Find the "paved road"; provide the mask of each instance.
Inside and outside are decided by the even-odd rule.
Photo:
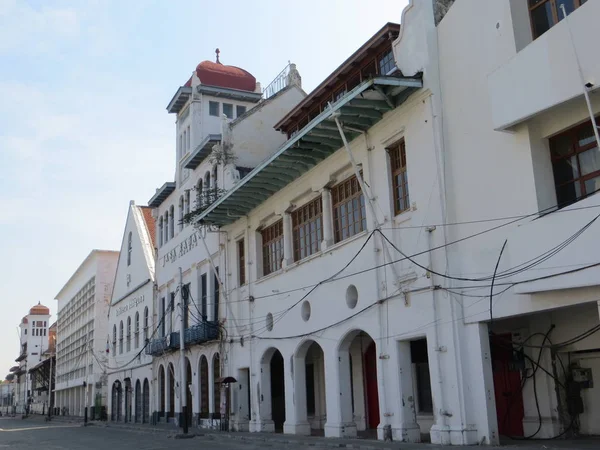
[[[199,437],[191,439],[174,439],[163,433],[152,433],[101,427],[94,426],[84,427],[79,424],[53,423],[48,424],[43,422],[17,419],[0,419],[0,449],[7,448],[17,450],[25,449],[64,450],[134,450],[166,450],[173,449],[232,450],[249,450],[258,448],[241,441],[208,439]]]
[[[269,442],[270,438],[263,440],[240,440],[218,435],[197,436],[191,439],[174,439],[174,432],[162,430],[157,431],[129,429],[121,427],[108,427],[101,425],[84,427],[79,423],[53,422],[48,423],[39,418],[22,419],[18,418],[0,418],[0,449],[28,450],[41,448],[45,450],[165,450],[173,449],[232,450],[261,450],[266,448],[292,450],[329,450],[340,442],[325,439],[313,438],[310,444],[291,441],[282,443],[283,435],[273,436],[273,441]],[[543,449],[596,450],[600,449],[600,438],[571,441],[533,441],[514,443],[506,447],[486,447],[490,450],[539,450]],[[438,446],[423,444],[409,444],[399,443],[387,444],[369,441],[360,443],[374,449],[389,448],[404,450],[456,450],[457,447]],[[356,445],[355,441],[347,446]]]

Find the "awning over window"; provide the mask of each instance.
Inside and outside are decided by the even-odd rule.
[[[175,182],[166,182],[162,187],[157,190],[155,194],[148,203],[149,207],[155,208],[161,205],[175,189],[176,187]]]
[[[202,141],[185,159],[183,163],[183,166],[188,169],[194,170],[209,156],[212,151],[213,146],[220,143],[222,138],[221,134],[208,134]]]
[[[365,81],[343,96],[315,118],[306,126],[286,142],[276,153],[262,163],[243,179],[230,191],[196,216],[194,222],[220,226],[229,224],[246,215],[257,206],[342,147],[342,141],[332,114],[338,111],[348,140],[352,140],[381,120],[385,113],[398,107],[414,92],[423,86],[421,79],[413,78],[382,76]]]

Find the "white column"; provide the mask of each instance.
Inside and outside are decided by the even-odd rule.
[[[350,355],[349,351],[339,351],[334,348],[324,348],[325,374],[328,383],[326,391],[327,419],[324,429],[325,437],[355,437],[357,433],[356,425],[353,420],[352,407],[350,365]]]
[[[289,364],[290,358],[284,360],[285,385],[285,399],[286,419],[284,425],[284,434],[311,435],[311,430],[307,418],[305,366],[305,357],[293,357],[293,364]]]
[[[274,422],[272,419],[271,382],[270,358],[263,358],[268,359],[266,362],[261,360],[259,368],[260,380],[258,391],[258,407],[259,405],[258,415],[255,426],[255,431],[270,432],[275,432],[275,427]]]
[[[287,212],[283,214],[283,232],[284,254],[283,267],[293,264],[294,260],[293,251],[292,222],[291,215]]]
[[[399,382],[386,387],[387,391],[380,390],[380,396],[387,396],[388,408],[392,410],[393,414],[391,422],[393,437],[395,441],[410,442],[420,442],[420,428],[417,423],[415,401],[414,396],[416,391],[413,384],[410,340],[398,342],[397,348],[390,351],[390,360],[382,360],[382,371],[388,371],[387,380],[398,380]],[[380,405],[383,404],[380,400]]]
[[[323,216],[322,214],[323,222],[322,224],[323,228],[323,240],[321,244],[322,251],[334,244],[333,224],[333,220],[332,201],[331,192],[329,188],[323,188],[321,191],[322,198]]]
[[[208,362],[209,369],[208,374],[208,388],[209,408],[209,412],[211,415],[216,412],[214,406],[214,385],[215,381],[214,376],[214,358],[210,358]]]

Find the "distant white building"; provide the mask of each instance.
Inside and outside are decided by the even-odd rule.
[[[184,291],[186,295],[185,342],[189,350],[186,355],[188,423],[204,426],[219,426],[222,410],[219,380],[223,371],[221,324],[226,316],[223,305],[219,304],[220,290],[217,276],[225,281],[228,269],[211,264],[210,258],[217,254],[227,238],[224,234],[211,232],[203,233],[185,223],[184,219],[189,213],[212,203],[225,191],[238,183],[263,160],[271,155],[285,140],[285,135],[273,128],[276,122],[293,108],[305,95],[300,86],[300,77],[294,65],[289,65],[263,93],[254,76],[240,68],[216,62],[204,61],[198,65],[185,85],[179,88],[166,109],[176,115],[176,164],[174,181],[165,183],[148,202],[149,206],[155,208],[157,256],[156,278],[157,288],[154,322],[159,328],[146,350],[153,357],[155,394],[154,412],[160,421],[177,421],[181,403],[177,384],[181,371],[176,351],[179,347],[179,309]],[[182,290],[179,286],[180,267],[182,272]]]
[[[55,297],[58,302],[55,403],[64,415],[84,416],[85,408],[106,406],[107,379],[99,359],[106,351],[106,338],[108,334],[108,315],[119,252],[102,250],[93,250],[83,262]]]
[[[16,379],[15,403],[17,413],[24,413],[32,410],[32,405],[38,405],[41,407],[47,400],[47,392],[42,392],[35,390],[35,384],[32,379],[32,371],[37,366],[45,359],[44,353],[48,351],[50,339],[49,340],[50,314],[49,308],[39,303],[30,309],[28,314],[24,316],[19,326],[20,332],[20,353],[18,357],[15,361],[19,363],[19,366],[15,366],[12,371],[15,375]]]
[[[133,200],[129,206],[116,273],[109,312],[107,345],[106,352],[99,357],[102,367],[108,376],[108,414],[111,420],[118,421],[148,423],[150,419],[151,408],[150,404],[151,392],[155,385],[152,381],[152,358],[145,352],[146,342],[156,334],[153,313],[155,285],[155,224],[151,208],[135,205]]]

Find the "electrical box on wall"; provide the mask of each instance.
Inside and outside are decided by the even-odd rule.
[[[582,389],[588,389],[593,388],[593,384],[592,369],[590,368],[573,368],[572,373],[573,381],[579,383]]]

